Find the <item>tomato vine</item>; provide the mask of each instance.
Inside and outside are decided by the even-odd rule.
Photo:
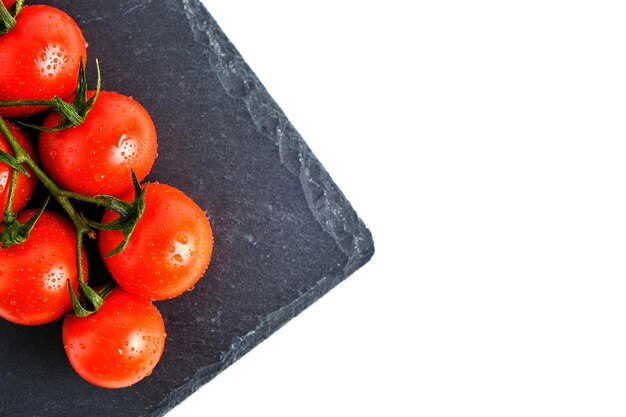
[[[81,377],[96,385],[107,388],[121,388],[133,384],[150,374],[162,355],[166,336],[163,318],[152,302],[176,297],[192,289],[208,268],[213,248],[213,232],[205,211],[183,192],[166,184],[152,183],[141,184],[150,171],[157,156],[157,132],[149,113],[131,97],[101,89],[102,82],[99,63],[95,59],[96,89],[88,90],[86,64],[86,40],[75,21],[59,9],[44,5],[24,6],[24,0],[0,0],[0,166],[0,285],[0,317],[19,325],[41,325],[63,318],[63,342],[71,365]],[[114,282],[101,288],[88,285],[88,265],[84,242],[97,239],[100,255]],[[23,210],[38,180],[47,193],[40,208]],[[38,132],[38,153],[17,125]],[[91,218],[82,211],[86,206],[101,208],[104,212],[100,221]],[[48,111],[40,126],[21,118]],[[66,216],[48,210],[49,200],[55,200]]]
[[[145,206],[143,198],[144,194],[134,172],[130,172],[136,192],[136,199],[130,204],[114,197],[105,195],[95,196],[84,195],[66,190],[58,186],[27,153],[10,130],[5,120],[0,115],[0,132],[9,144],[13,152],[12,156],[0,150],[0,161],[12,167],[7,203],[4,209],[4,217],[0,239],[4,248],[23,243],[47,205],[48,199],[36,215],[23,224],[19,223],[11,208],[16,185],[17,172],[30,176],[26,167],[34,173],[52,196],[61,206],[72,222],[76,230],[76,249],[79,292],[89,305],[83,306],[68,281],[68,287],[72,301],[74,313],[78,316],[83,317],[96,313],[102,305],[108,289],[103,292],[96,292],[86,283],[81,259],[84,235],[95,240],[96,234],[94,229],[123,231],[124,241],[109,254],[109,257],[123,250],[143,213]],[[96,93],[87,100],[87,89],[86,72],[81,59],[78,83],[72,104],[68,103],[57,97],[51,100],[23,100],[0,101],[0,107],[40,105],[50,106],[61,115],[62,119],[52,130],[23,123],[19,123],[25,126],[46,131],[56,131],[80,125],[96,102],[101,88],[101,75],[97,61],[97,82]],[[113,211],[119,214],[119,219],[108,224],[102,224],[88,219],[79,213],[72,203],[72,200],[93,204]]]

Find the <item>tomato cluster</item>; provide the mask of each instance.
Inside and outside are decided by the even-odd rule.
[[[100,90],[99,69],[97,89],[88,91],[85,77],[86,43],[81,30],[72,18],[59,9],[44,5],[22,6],[23,1],[1,0],[0,11],[4,26],[0,35],[0,210],[2,248],[0,252],[0,317],[20,325],[40,325],[63,319],[63,342],[70,364],[81,377],[93,384],[107,388],[128,387],[150,374],[163,354],[166,336],[164,322],[152,301],[173,298],[191,289],[204,274],[210,262],[213,244],[212,230],[204,211],[182,191],[168,185],[157,183],[141,184],[151,170],[157,155],[157,133],[150,114],[130,96]],[[114,281],[104,287],[90,288],[87,279],[88,266],[83,237],[97,238],[99,252]],[[23,210],[34,191],[38,179],[66,215],[45,208]],[[74,204],[101,206],[105,209],[102,218],[95,221],[80,215]],[[41,126],[31,126],[29,115],[48,111]],[[37,141],[35,147],[29,137]]]

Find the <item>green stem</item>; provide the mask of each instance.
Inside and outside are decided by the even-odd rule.
[[[16,156],[18,162],[22,163],[32,170],[42,183],[46,187],[50,193],[59,203],[66,212],[72,221],[78,232],[86,233],[91,235],[93,231],[78,213],[71,203],[67,195],[65,190],[61,189],[28,155],[24,150],[23,155]],[[5,132],[2,129],[3,122],[0,122],[0,131],[6,136]],[[9,139],[9,141],[13,149],[13,145]],[[16,140],[15,144],[19,146]],[[14,152],[17,153],[14,148]]]
[[[56,97],[54,99],[48,100],[14,100],[0,101],[0,107],[36,106],[42,106],[49,107],[56,111],[63,119],[67,119],[67,126],[63,126],[62,128],[66,128],[72,126],[77,126],[83,123],[85,116],[92,107],[80,109],[84,114],[79,114],[78,109],[71,103],[67,103]],[[56,128],[47,128],[36,126],[21,122],[22,125],[44,131],[54,131],[59,130]]]
[[[78,282],[83,284],[85,283],[84,276],[83,264],[82,255],[83,249],[82,251],[83,245],[83,233],[85,232],[80,232],[77,227],[76,240],[77,266]]]
[[[25,0],[18,0],[15,2],[14,9],[14,16],[17,17],[17,16],[21,11],[23,7]]]
[[[0,0],[0,24],[1,22],[0,29],[0,33],[3,34],[8,32],[15,26],[16,22],[15,18]]]
[[[77,193],[66,190],[61,190],[60,195],[71,199],[101,206],[108,208],[110,208],[110,204],[108,200],[104,198],[97,196],[90,196]]]
[[[14,169],[11,169],[11,178],[8,193],[6,205],[3,214],[4,221],[8,223],[13,222],[15,214],[12,209],[15,190],[16,189],[18,172]]]
[[[104,302],[104,297],[99,294],[86,284],[84,277],[83,262],[83,235],[86,231],[77,229],[76,238],[76,254],[78,281],[78,288],[83,298],[89,301],[94,309],[86,310],[79,302],[74,314],[84,317],[92,314],[98,311],[102,306]],[[73,292],[73,291],[70,285],[70,291]]]
[[[58,107],[56,100],[9,100],[5,101],[0,101],[0,107],[6,107],[27,106],[39,106]]]

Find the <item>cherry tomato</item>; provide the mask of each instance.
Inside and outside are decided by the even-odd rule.
[[[17,177],[17,182],[12,207],[13,211],[17,212],[23,208],[32,195],[38,178],[29,170],[31,175],[28,177],[20,172]],[[0,163],[0,221],[3,221],[3,212],[7,202],[10,182],[10,174],[13,169],[4,163]],[[35,154],[33,148],[29,141],[15,125],[7,123],[8,127],[24,150],[35,160]],[[12,156],[13,152],[4,137],[0,133],[0,149]]]
[[[76,244],[74,227],[71,222],[56,213],[45,211],[40,217],[26,242],[6,249],[0,249],[0,317],[17,324],[26,325],[39,325],[57,320],[72,309],[72,304],[68,289],[68,280],[76,291],[78,286],[76,262]],[[18,219],[22,224],[35,214],[36,210],[28,210],[18,214]],[[86,258],[83,253],[85,276],[87,272]]]
[[[147,111],[137,102],[130,97],[111,92],[101,92],[93,108],[89,113],[84,123],[77,127],[55,132],[45,132],[40,135],[39,150],[42,163],[47,173],[59,184],[69,190],[83,194],[93,195],[104,194],[118,196],[133,189],[131,170],[132,166],[140,182],[147,176],[156,158],[157,142],[155,127]],[[61,118],[55,113],[51,113],[44,122],[45,127],[55,126]],[[90,92],[89,98],[95,93]]]
[[[153,300],[159,300],[172,298],[192,288],[203,275],[209,265],[213,244],[213,237],[211,227],[203,210],[181,191],[168,185],[156,183],[146,184],[145,211],[138,223],[125,249],[114,256],[106,257],[122,240],[122,233],[118,231],[100,231],[99,248],[107,267],[119,285],[131,293]],[[105,211],[102,222],[107,223],[119,217],[115,212]],[[121,197],[126,201],[132,201],[134,191]]]
[[[9,11],[13,6],[15,2],[15,0],[2,0],[2,2]]]
[[[66,316],[63,324],[62,335],[65,350],[71,365],[80,376],[92,384],[106,388],[122,388],[132,385],[150,374],[160,359],[163,352],[166,337],[163,319],[155,306],[149,301],[130,294],[118,287],[106,297],[103,307],[95,314],[82,318],[72,315]]]
[[[43,5],[25,6],[16,18],[16,25],[7,33],[0,36],[0,100],[37,99],[51,99],[57,96],[63,98],[70,96],[76,89],[81,58],[86,59],[86,44],[80,28],[67,14],[54,7]],[[35,113],[47,109],[39,106],[0,108],[0,115],[7,117],[17,117]]]

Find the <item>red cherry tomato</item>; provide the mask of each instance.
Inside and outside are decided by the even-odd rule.
[[[66,14],[60,10],[46,5],[37,5],[33,6],[25,6],[16,18],[16,25],[7,33],[0,36],[0,100],[37,99],[51,99],[57,96],[63,98],[70,96],[76,89],[81,58],[86,58],[86,43],[78,25]],[[10,107],[0,108],[0,115],[7,117],[17,117],[35,113],[47,109],[41,106],[31,107]]]
[[[9,11],[13,6],[15,2],[15,0],[2,0],[2,2]]]
[[[132,385],[150,374],[160,359],[163,352],[166,337],[163,319],[155,306],[149,301],[128,293],[117,287],[105,299],[103,307],[96,313],[85,318],[69,315],[64,320],[62,334],[65,350],[71,365],[80,376],[91,383],[104,388],[122,388]]]
[[[18,174],[16,187],[12,207],[13,211],[17,212],[23,208],[32,195],[37,182],[37,178],[29,169],[30,177],[20,173]],[[10,175],[12,168],[3,163],[0,163],[0,221],[3,221],[3,212],[7,202],[10,182]],[[35,160],[35,154],[32,146],[28,140],[17,127],[10,123],[7,123],[8,127],[24,150]],[[2,135],[0,135],[0,150],[12,155],[14,155],[8,143]]]
[[[101,92],[93,108],[89,113],[84,123],[77,127],[51,133],[45,132],[40,135],[39,146],[40,158],[47,173],[59,184],[69,190],[83,194],[93,195],[104,194],[118,196],[133,189],[131,170],[132,166],[140,182],[147,176],[156,158],[157,142],[155,127],[147,111],[137,102],[130,97],[111,92]],[[44,122],[45,127],[54,127],[61,119],[56,113],[51,113]],[[95,93],[90,92],[89,98]]]
[[[209,265],[213,244],[213,234],[208,220],[202,209],[180,190],[164,184],[150,183],[147,187],[145,198],[146,205],[144,214],[138,223],[125,249],[114,256],[106,257],[123,239],[121,231],[100,231],[99,248],[107,267],[119,285],[131,293],[153,300],[159,300],[172,298],[192,288],[203,275]],[[106,224],[119,216],[115,213],[106,210],[102,222]],[[121,198],[126,201],[131,201],[135,193],[131,192]]]
[[[72,309],[72,304],[68,289],[68,280],[76,291],[78,286],[76,262],[76,244],[74,227],[68,220],[55,213],[45,211],[40,217],[26,242],[6,249],[0,249],[0,317],[17,324],[26,325],[39,325],[57,320]],[[21,212],[18,219],[22,224],[35,214],[35,209]],[[87,272],[86,258],[83,253],[85,276]]]

